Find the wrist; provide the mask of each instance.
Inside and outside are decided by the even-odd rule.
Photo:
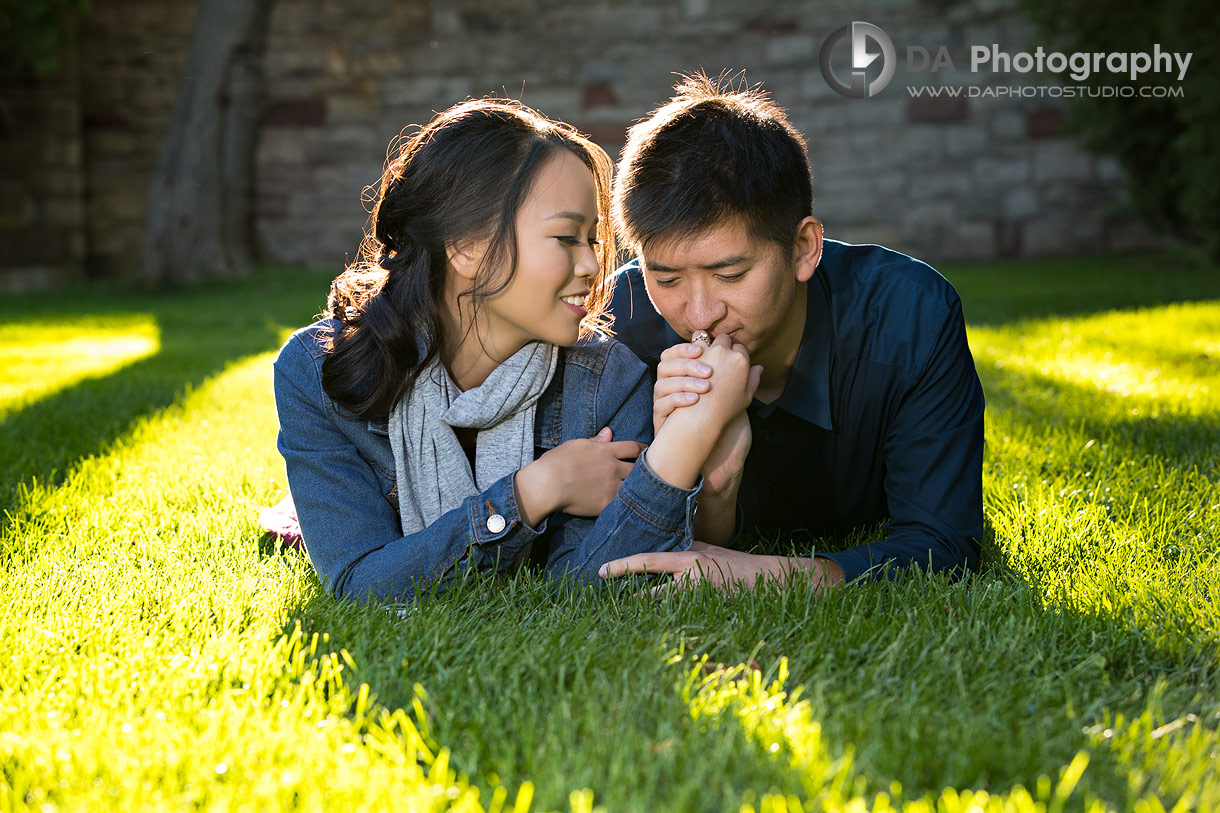
[[[807,573],[814,589],[823,589],[845,582],[843,570],[836,562],[820,557],[790,557],[778,556],[772,558],[771,566],[766,568],[779,582],[789,584],[796,582],[803,583]]]
[[[823,587],[844,583],[846,579],[844,570],[838,563],[828,558],[817,556],[813,556],[802,560],[808,562],[808,568],[813,571],[815,583]]]
[[[722,479],[718,478],[713,474],[705,473],[704,485],[701,493],[706,497],[721,502],[735,502],[742,479],[742,471],[739,470],[734,474]]]
[[[676,487],[687,489],[694,486],[711,451],[715,438],[708,442],[706,433],[702,434],[689,425],[673,423],[672,417],[648,449],[648,465],[659,478]]]
[[[518,510],[524,523],[534,528],[548,516],[563,507],[550,466],[542,457],[526,465],[516,472],[514,479]]]

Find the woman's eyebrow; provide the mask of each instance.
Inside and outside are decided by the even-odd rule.
[[[585,222],[586,218],[582,213],[571,211],[564,211],[562,212],[556,213],[546,218],[547,220],[558,219],[569,219],[579,223]]]

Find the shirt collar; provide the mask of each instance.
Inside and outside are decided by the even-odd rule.
[[[759,411],[764,417],[777,407],[828,431],[833,430],[830,403],[830,366],[833,341],[829,295],[823,284],[823,276],[820,264],[817,272],[806,285],[806,309],[803,333],[799,349],[783,393],[777,400]]]

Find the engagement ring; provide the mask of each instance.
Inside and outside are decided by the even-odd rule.
[[[692,338],[692,342],[697,343],[702,343],[706,345],[710,345],[712,341],[711,336],[705,331],[699,330],[694,332]]]

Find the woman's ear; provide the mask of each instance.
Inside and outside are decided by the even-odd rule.
[[[452,242],[446,246],[448,262],[457,274],[465,279],[473,281],[482,262],[486,247],[486,242],[465,239]]]

